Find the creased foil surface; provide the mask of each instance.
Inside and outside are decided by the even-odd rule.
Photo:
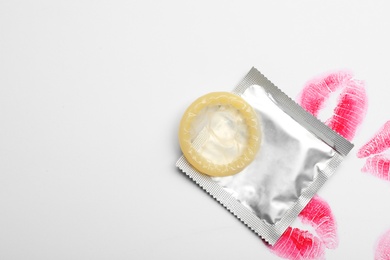
[[[255,85],[250,87],[241,95],[247,102],[252,105],[259,117],[262,134],[261,147],[254,161],[240,173],[232,176],[213,178],[216,182],[258,216],[270,224],[276,224],[291,206],[295,203],[305,188],[307,188],[317,176],[319,170],[323,170],[335,154],[334,150],[316,137],[277,107],[277,103],[261,88]]]

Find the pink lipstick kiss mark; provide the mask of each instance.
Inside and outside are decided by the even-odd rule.
[[[362,169],[363,172],[367,172],[381,179],[385,180],[390,181],[390,170],[389,172],[390,164],[390,159],[388,155],[376,155],[372,157],[367,159],[365,164],[363,168]]]
[[[279,240],[271,249],[274,253],[280,257],[288,259],[296,260],[305,259],[323,259],[325,254],[325,250],[323,245],[318,237],[312,235],[310,232],[301,230],[297,228],[288,227],[288,228]]]
[[[364,145],[360,148],[356,156],[360,158],[368,157],[362,171],[370,173],[373,175],[382,179],[390,181],[390,156],[381,152],[383,152],[390,148],[390,121],[387,121],[377,133]]]
[[[299,216],[303,224],[307,224],[313,226],[316,232],[320,238],[322,243],[324,244],[326,248],[333,249],[338,246],[338,242],[336,222],[329,206],[326,201],[315,195],[307,205],[300,214]]]
[[[376,246],[375,253],[375,260],[389,260],[390,258],[390,230],[389,230],[379,238],[379,240]]]
[[[335,72],[320,78],[317,78],[308,82],[298,98],[298,103],[307,111],[317,117],[320,110],[323,109],[331,94],[338,90],[342,90],[336,107],[335,107],[333,116],[325,122],[329,127],[347,139],[352,140],[355,134],[357,128],[363,120],[367,109],[367,99],[364,87],[364,82],[354,79],[352,74],[348,72]]]
[[[336,248],[338,244],[337,229],[334,217],[328,204],[322,199],[315,195],[299,215],[299,219],[305,224],[312,226],[315,230],[318,236],[313,235],[309,231],[305,231],[297,228],[293,228],[289,227],[275,245],[270,248],[275,254],[283,258],[296,260],[303,259],[324,259],[325,255],[325,248],[331,249]]]

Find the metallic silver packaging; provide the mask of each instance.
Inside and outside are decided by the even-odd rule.
[[[353,147],[351,143],[304,110],[286,95],[256,69],[252,68],[246,76],[233,91],[247,101],[254,109],[259,116],[262,134],[261,147],[253,162],[242,171],[235,175],[224,177],[210,177],[200,173],[189,164],[183,156],[177,161],[176,166],[252,230],[270,244],[274,245],[286,229],[295,219],[315,194],[334,172],[343,159]]]

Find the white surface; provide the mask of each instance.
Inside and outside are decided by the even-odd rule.
[[[307,80],[329,70],[350,69],[357,77],[366,81],[369,103],[367,116],[354,141],[356,147],[337,173],[319,193],[330,205],[338,222],[340,242],[338,249],[327,251],[327,259],[373,259],[375,240],[390,227],[390,212],[387,207],[390,194],[390,183],[359,172],[364,162],[355,157],[356,150],[390,117],[388,65],[390,59],[388,30],[390,25],[389,1],[214,1],[14,1],[2,0],[0,7],[0,259],[280,259],[268,251],[259,238],[175,169],[174,164],[180,153],[176,136],[180,118],[186,107],[200,95],[213,91],[230,91],[253,65],[294,99]]]

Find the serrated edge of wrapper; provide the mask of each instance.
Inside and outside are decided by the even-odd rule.
[[[278,88],[255,68],[253,67],[232,92],[240,95],[249,87],[253,85],[257,85],[261,87],[270,94],[279,103],[279,108],[337,152],[325,169],[319,172],[319,174],[307,188],[303,190],[302,194],[294,204],[278,222],[272,225],[261,219],[257,215],[226,191],[210,177],[199,172],[190,165],[183,155],[180,157],[176,164],[176,166],[200,187],[223,206],[250,229],[268,243],[273,246],[286,230],[298,216],[301,211],[335,171],[344,158],[349,152],[353,148],[353,144],[327,126],[315,117],[306,111]]]

